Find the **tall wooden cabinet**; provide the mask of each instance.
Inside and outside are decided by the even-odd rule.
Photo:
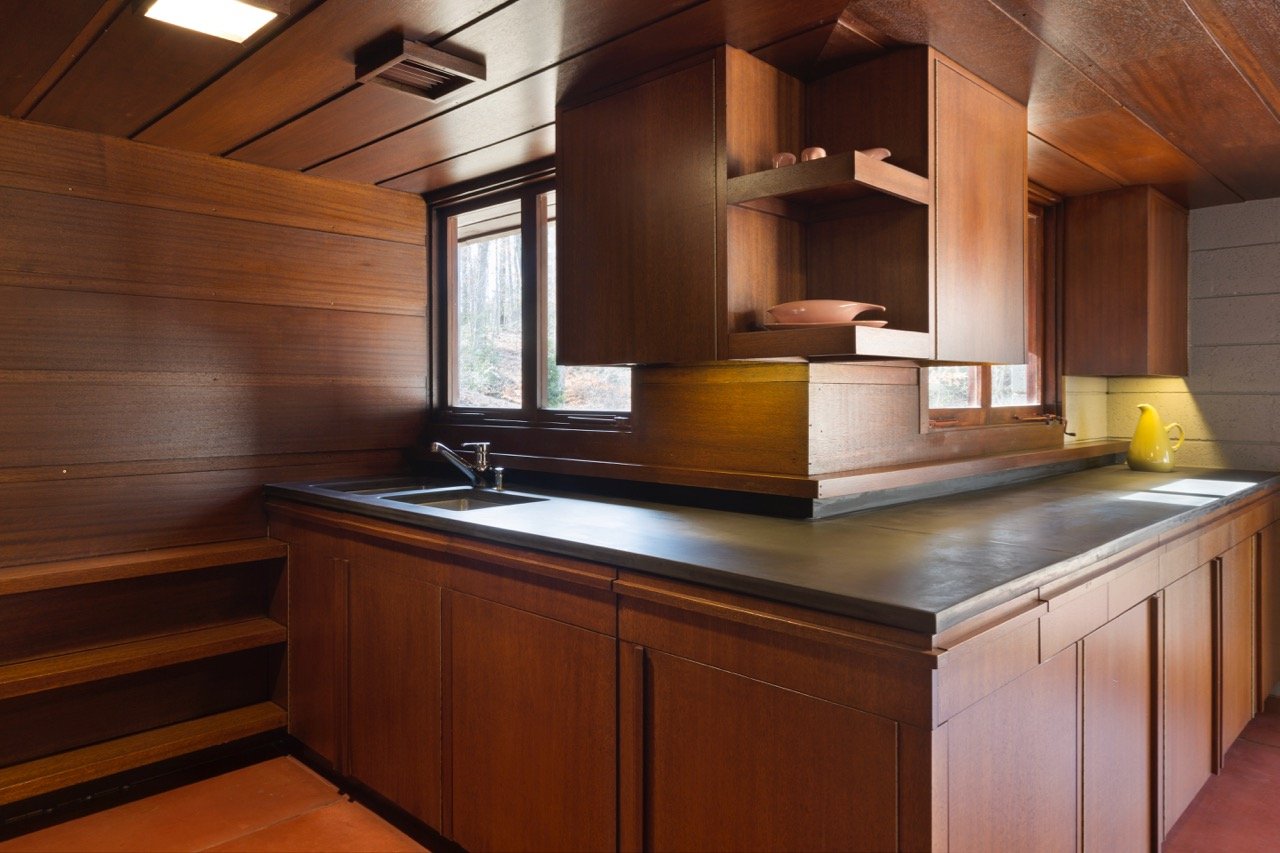
[[[1026,144],[1024,108],[931,49],[917,48],[894,53],[805,85],[739,50],[728,47],[576,104],[563,106],[557,118],[559,254],[575,260],[560,271],[558,361],[569,364],[683,362],[782,356],[841,355],[1017,363],[1024,358],[1023,261]],[[764,310],[775,304],[805,298],[838,298],[884,304],[887,326],[762,330]],[[773,169],[773,153],[823,146],[829,157]],[[893,151],[886,162],[859,152],[878,146]]]

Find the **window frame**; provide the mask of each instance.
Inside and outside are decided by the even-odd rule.
[[[527,429],[582,429],[623,432],[630,430],[631,412],[555,409],[546,407],[548,370],[548,324],[553,321],[548,312],[546,205],[540,199],[557,188],[553,169],[545,168],[448,196],[428,198],[431,247],[429,281],[429,327],[433,333],[429,348],[435,359],[429,388],[433,422],[444,424],[478,424]],[[518,230],[521,236],[521,406],[517,408],[487,408],[455,405],[458,383],[458,361],[454,343],[458,339],[456,258],[457,238],[455,216],[516,200],[520,202]]]
[[[1003,426],[1021,423],[1043,423],[1060,415],[1058,368],[1060,340],[1057,321],[1060,316],[1058,283],[1060,206],[1056,197],[1041,194],[1030,197],[1027,206],[1025,277],[1027,352],[1036,362],[1040,401],[1032,406],[992,406],[992,364],[973,365],[978,371],[980,405],[976,407],[954,408],[928,408],[928,375],[922,376],[921,389],[922,408],[927,412],[926,423],[930,431]]]

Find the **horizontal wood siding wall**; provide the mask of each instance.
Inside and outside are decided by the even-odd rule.
[[[427,403],[425,206],[417,196],[293,174],[20,121],[0,119],[0,491],[0,566],[261,536],[267,531],[260,496],[263,482],[381,472],[400,463],[400,450],[417,438]]]

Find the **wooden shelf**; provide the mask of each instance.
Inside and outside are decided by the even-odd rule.
[[[53,657],[21,662],[0,667],[0,700],[118,676],[255,648],[281,644],[286,641],[287,632],[284,626],[268,618],[259,618]]]
[[[0,806],[77,784],[285,727],[287,716],[285,710],[272,702],[265,702],[109,741],[0,769]]]
[[[768,200],[780,200],[805,207],[820,206],[850,201],[873,194],[886,195],[916,204],[927,205],[932,201],[932,185],[930,180],[884,161],[870,157],[859,151],[854,151],[732,178],[727,181],[726,193],[727,203],[752,206],[757,202]]]
[[[96,557],[59,562],[10,567],[0,570],[0,596],[71,586],[254,562],[285,557],[288,553],[286,544],[267,538],[258,538]]]
[[[728,334],[728,358],[778,358],[798,355],[803,357],[852,355],[872,357],[901,358],[929,360],[934,357],[933,337],[929,333],[867,326],[732,332]]]

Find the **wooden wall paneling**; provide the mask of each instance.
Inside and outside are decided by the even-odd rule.
[[[1165,669],[1164,714],[1164,796],[1162,833],[1167,834],[1215,768],[1215,711],[1214,632],[1216,625],[1214,612],[1213,566],[1205,564],[1165,589],[1164,652]]]
[[[726,265],[727,323],[730,331],[750,331],[760,328],[764,320],[764,310],[770,306],[806,298],[805,249],[804,229],[798,221],[731,204],[725,209],[726,241],[734,249],[727,253]]]
[[[0,664],[63,654],[181,631],[248,620],[266,613],[272,592],[281,575],[278,562],[261,562],[221,568],[211,568],[173,575],[160,575],[0,596]]]
[[[1026,177],[1026,109],[946,61],[934,60],[935,135],[935,214],[936,334],[937,359],[955,361],[987,361],[1017,365],[1026,361],[1025,257]]]
[[[0,114],[11,115],[66,49],[86,27],[104,5],[116,5],[107,0],[64,0],[56,3],[40,2],[9,2],[0,7]]]
[[[1028,108],[1028,131],[1095,170],[1130,183],[1154,184],[1180,202],[1201,206],[1238,201],[1240,197],[1162,136],[1124,109],[1115,99],[991,3],[972,3],[965,0],[870,0],[858,3],[853,13],[860,19],[901,44],[929,44]]]
[[[1218,623],[1220,627],[1219,689],[1221,693],[1219,720],[1219,762],[1224,761],[1229,749],[1253,717],[1255,706],[1254,693],[1257,677],[1255,650],[1255,541],[1252,537],[1236,544],[1221,557]]]
[[[127,5],[25,117],[39,122],[128,137],[196,90],[238,59],[280,31],[291,19],[280,16],[242,44],[209,36],[149,18]],[[305,15],[309,0],[295,1],[290,16]]]
[[[10,237],[13,249],[0,254],[0,283],[202,299],[417,314],[425,307],[425,258],[421,246],[371,241],[365,239],[115,203],[62,197],[16,189],[0,189],[0,225]]]
[[[285,377],[326,377],[369,380],[384,386],[393,382],[423,385],[427,364],[425,324],[422,315],[339,311],[293,307],[69,290],[0,286],[0,360],[7,372],[24,371],[188,374],[192,383],[201,383],[218,374],[245,383],[252,376],[270,375],[275,382],[286,382]],[[103,377],[119,385],[129,377]],[[145,338],[137,333],[145,325]]]
[[[429,4],[405,0],[330,0],[294,22],[280,34],[208,86],[135,136],[139,140],[162,146],[219,155],[286,122],[354,84],[353,55],[356,49],[392,31],[402,30],[406,38],[429,41],[457,29],[502,4],[499,0],[438,0]],[[287,74],[287,85],[271,86],[267,95],[263,84]]]
[[[706,361],[716,359],[716,312],[722,308],[722,247],[718,247],[724,174],[717,148],[717,64],[709,59],[613,96],[563,112],[559,119],[557,170],[559,208],[557,234],[559,255],[580,260],[559,270],[558,324],[576,333],[558,338],[557,360],[564,364],[601,364],[658,361]],[[607,194],[592,191],[606,182],[617,188]],[[625,243],[633,249],[623,256],[611,248]]]
[[[420,197],[343,183],[327,182],[277,170],[139,144],[110,137],[0,118],[0,186],[178,211],[215,215],[225,218],[365,237],[424,246],[426,238],[425,207]]]
[[[1083,844],[1085,850],[1150,850],[1159,839],[1158,759],[1157,723],[1159,716],[1157,602],[1152,599],[1133,607],[1084,639],[1081,648],[1083,659]]]
[[[432,827],[441,828],[442,777],[441,748],[441,589],[425,581],[417,566],[420,556],[411,552],[352,541],[345,543],[352,570],[349,577],[348,624],[348,773]]]
[[[952,850],[1050,850],[1073,851],[1078,850],[1079,759],[1077,689],[1077,651],[1074,645],[947,722],[949,845]]]
[[[262,483],[384,474],[402,464],[400,450],[343,454],[307,454],[290,457],[207,459],[192,464],[175,461],[108,466],[86,466],[85,477],[74,468],[36,469],[20,478],[1,469],[6,499],[0,506],[0,565],[18,565],[87,556],[257,537],[267,534],[262,509]]]
[[[639,4],[626,0],[528,0],[499,7],[493,14],[477,18],[432,47],[463,57],[484,57],[486,80],[467,85],[456,93],[436,102],[379,86],[357,86],[229,154],[232,158],[289,169],[304,169],[426,120],[435,114],[485,96],[505,86],[687,7],[692,0],[668,0]]]
[[[0,743],[0,766],[15,764],[90,744],[265,701],[270,695],[270,657],[268,649],[257,649],[87,684],[0,701],[0,725],[7,735]]]
[[[1137,117],[1169,139],[1238,195],[1247,198],[1267,198],[1280,194],[1280,179],[1270,167],[1270,151],[1280,144],[1280,121],[1250,86],[1186,4],[1169,5],[1158,0],[1138,0],[1120,9],[1106,0],[1092,0],[1075,6],[1071,15],[1047,14],[1029,0],[992,0],[1000,8],[1120,102]],[[1214,134],[1203,133],[1206,126],[1219,129]]]
[[[657,652],[648,652],[644,687],[645,847],[660,850],[768,849],[821,850],[888,850],[897,846],[897,727],[889,720],[702,664]]]
[[[772,158],[776,152],[791,152],[798,157],[805,144],[804,92],[800,81],[738,50],[726,50],[724,71],[725,163],[728,178],[772,169]]]
[[[309,170],[313,174],[372,183],[400,176],[466,149],[495,143],[555,120],[554,105],[559,101],[578,101],[587,93],[664,66],[711,47],[727,43],[748,50],[773,40],[796,26],[795,9],[765,0],[709,0],[526,78],[497,92]],[[844,4],[838,0],[815,0],[807,5],[813,15],[835,15]]]
[[[379,186],[400,191],[427,194],[439,189],[485,177],[510,167],[524,165],[555,155],[555,124],[551,123],[501,141],[469,150],[400,176],[382,181]]]
[[[452,808],[450,836],[467,849],[548,850],[608,849],[616,846],[617,715],[617,644],[615,639],[461,593],[448,592],[451,624],[449,682],[445,692],[450,724]]]
[[[219,375],[149,374],[141,376],[80,372],[50,380],[35,372],[0,372],[0,397],[23,401],[0,423],[0,467],[26,467],[167,459],[354,451],[408,446],[416,439],[424,414],[424,380],[320,377],[281,379]]]

